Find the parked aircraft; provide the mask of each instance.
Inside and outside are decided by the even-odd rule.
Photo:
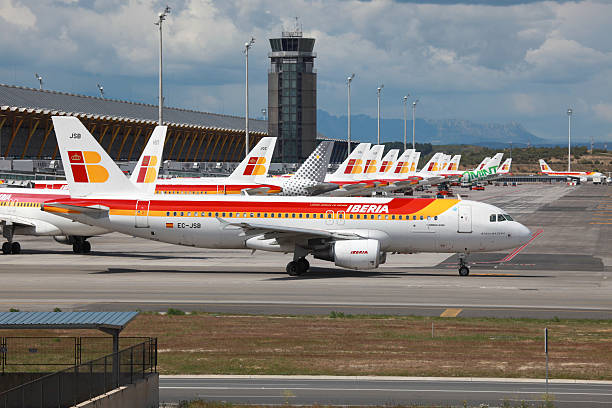
[[[605,177],[602,173],[593,171],[587,172],[580,171],[568,172],[559,172],[553,171],[547,163],[543,159],[539,159],[540,168],[542,173],[551,176],[558,176],[565,177],[576,178],[587,181],[592,181],[594,177],[601,178]]]
[[[246,248],[289,253],[293,253],[293,260],[287,264],[287,272],[293,276],[305,273],[309,267],[306,255],[334,262],[337,266],[355,269],[373,269],[384,263],[388,252],[410,253],[415,252],[477,252],[514,248],[526,242],[530,236],[529,230],[496,207],[485,203],[447,199],[385,198],[282,197],[218,196],[183,196],[145,195],[133,189],[132,185],[78,119],[69,117],[52,117],[72,197],[45,203],[42,210],[74,220],[144,238],[176,244],[210,248]],[[103,183],[95,183],[79,179],[77,173],[73,172],[72,152],[93,152],[101,157],[99,165],[108,176]],[[458,273],[468,275],[469,269],[462,256]],[[71,138],[70,134],[80,134],[80,138]]]
[[[43,201],[63,199],[70,197],[67,189],[2,188],[0,192],[0,224],[3,236],[7,241],[2,244],[2,254],[19,254],[21,250],[21,244],[13,239],[18,235],[43,236],[52,236],[58,243],[72,245],[74,253],[90,253],[91,245],[87,239],[93,236],[108,233],[107,229],[75,222],[60,216],[40,210]],[[130,179],[137,192],[148,195],[153,194],[167,130],[167,126],[158,126],[154,130],[147,143]],[[93,183],[103,183],[107,180],[108,174],[100,164],[101,157],[94,151],[87,152],[71,151],[69,155],[74,178],[82,182],[75,185],[76,194],[83,194],[81,188],[85,180]]]
[[[472,171],[465,171],[462,176],[461,179],[462,182],[472,182],[480,180],[484,180],[491,177],[495,176],[496,173],[503,157],[503,153],[497,153],[489,160],[483,160],[476,170]]]

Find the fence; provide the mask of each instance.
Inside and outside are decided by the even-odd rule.
[[[0,373],[13,372],[43,372],[47,373],[55,371],[67,366],[79,365],[84,361],[90,361],[108,354],[112,353],[112,337],[33,337],[21,336],[19,337],[0,337]],[[145,341],[150,338],[140,337],[119,337],[119,349],[123,349]]]
[[[59,408],[70,407],[110,391],[121,386],[134,383],[138,379],[145,378],[148,374],[156,372],[157,366],[157,339],[148,339],[143,342],[114,353],[47,375],[9,390],[0,394],[0,408],[6,408],[55,407]]]

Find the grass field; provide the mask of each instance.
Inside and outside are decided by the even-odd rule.
[[[282,374],[438,376],[513,377],[544,378],[543,329],[549,327],[550,372],[551,378],[612,379],[612,321],[576,320],[492,319],[362,316],[357,317],[334,314],[330,316],[293,317],[289,316],[243,316],[204,314],[172,315],[141,314],[123,331],[122,336],[149,336],[158,338],[160,374]],[[56,335],[78,335],[80,333],[56,331]],[[49,331],[35,333],[31,330],[28,335],[51,335]],[[19,334],[6,331],[1,335],[8,336]]]

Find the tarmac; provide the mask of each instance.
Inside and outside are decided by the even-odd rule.
[[[547,386],[544,380],[455,378],[347,377],[287,376],[160,376],[160,402],[200,399],[211,401],[222,401],[237,404],[278,405],[290,404],[294,406],[305,405],[379,406],[383,405],[394,406],[411,404],[445,406],[484,406],[498,407],[507,402],[510,406],[521,406],[522,401],[530,406],[540,406],[546,397],[557,407],[612,407],[612,382],[553,380]]]
[[[498,206],[535,231],[542,229],[543,233],[510,262],[500,262],[508,253],[473,254],[469,258],[472,268],[469,277],[458,277],[455,257],[444,254],[389,255],[387,263],[376,271],[358,272],[341,269],[328,262],[313,260],[311,272],[299,278],[291,278],[284,272],[291,255],[244,250],[212,250],[176,246],[129,237],[114,233],[90,239],[94,251],[89,255],[73,255],[71,248],[44,237],[19,237],[23,254],[2,256],[0,268],[0,310],[51,310],[56,307],[66,310],[149,310],[164,311],[170,307],[213,312],[289,314],[327,314],[331,312],[418,315],[449,315],[448,309],[454,309],[455,316],[598,318],[611,318],[612,311],[612,187],[588,184],[577,186],[537,183],[503,187],[488,186],[484,192],[454,188],[462,197],[491,203]]]

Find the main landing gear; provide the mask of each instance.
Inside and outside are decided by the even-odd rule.
[[[458,271],[460,276],[468,276],[470,271],[469,267],[467,263],[467,254],[463,253],[462,253],[460,254],[459,255],[459,267]]]
[[[293,261],[288,263],[286,269],[287,273],[291,276],[298,276],[302,275],[307,272],[310,266],[309,262],[305,258],[309,252],[305,248],[296,245],[294,252],[294,256]]]
[[[298,276],[303,274],[307,272],[310,266],[309,262],[303,257],[302,257],[288,263],[286,269],[287,273],[291,276]]]
[[[73,248],[73,252],[79,254],[87,254],[91,252],[91,244],[83,237],[74,237]]]
[[[8,224],[4,224],[2,227],[2,231],[3,237],[8,240],[2,244],[2,253],[6,255],[11,254],[19,254],[21,250],[20,244],[13,241],[14,225]]]

